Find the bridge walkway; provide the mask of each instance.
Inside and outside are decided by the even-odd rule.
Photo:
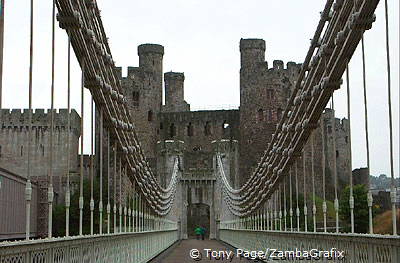
[[[189,239],[187,240],[182,240],[179,244],[162,254],[158,257],[150,262],[153,263],[176,263],[205,262],[217,261],[220,262],[251,262],[244,258],[238,258],[233,248],[228,246],[227,245],[215,240],[208,240],[210,239],[203,240]],[[228,258],[226,254],[222,257],[207,257],[207,250],[210,249],[213,251],[217,251],[232,252],[231,256]],[[198,252],[199,257],[197,260],[190,257],[190,252],[196,249]]]

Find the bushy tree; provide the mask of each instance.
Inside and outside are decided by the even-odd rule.
[[[353,185],[354,209],[354,231],[357,233],[367,233],[369,224],[369,217],[367,195],[368,191],[365,185]],[[348,185],[341,194],[339,214],[342,220],[342,222],[346,224],[344,230],[349,232],[351,229],[351,220],[349,198],[350,200],[350,188]]]
[[[65,215],[66,213],[65,204],[59,204],[54,207],[53,214],[53,236],[57,237],[60,236],[64,236],[66,231],[65,226],[66,222]],[[76,191],[71,195],[70,216],[70,234],[71,236],[79,234],[79,186]],[[83,184],[83,195],[84,199],[83,216],[83,234],[90,234],[90,179],[84,179]],[[99,232],[99,201],[100,192],[99,187],[99,180],[96,178],[93,183],[93,197],[95,206],[93,220],[93,224],[94,234]],[[106,222],[107,216],[106,211],[107,199],[107,184],[103,182],[103,234],[107,226]],[[114,224],[111,222],[111,227]],[[113,217],[111,217],[111,221],[113,220]]]

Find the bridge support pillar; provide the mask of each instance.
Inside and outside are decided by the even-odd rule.
[[[188,187],[186,183],[181,183],[182,193],[182,203],[181,222],[180,227],[181,227],[180,231],[181,235],[180,238],[183,239],[188,239],[187,226],[187,216],[188,206],[187,197]]]
[[[212,194],[212,200],[210,208],[210,233],[209,238],[212,239],[216,239],[217,237],[216,231],[217,232],[216,226],[215,209],[215,200],[214,193],[215,191],[214,182],[211,182],[212,186],[212,190],[211,188]]]

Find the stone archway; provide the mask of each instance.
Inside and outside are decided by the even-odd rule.
[[[200,203],[189,204],[187,211],[187,230],[188,238],[194,238],[196,237],[194,231],[196,227],[200,226],[206,229],[206,234],[205,236],[208,240],[210,233],[210,206],[206,204]]]

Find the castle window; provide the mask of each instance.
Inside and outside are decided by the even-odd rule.
[[[187,128],[187,136],[191,136],[189,137],[193,136],[193,127],[192,123],[189,123],[188,127]]]
[[[258,122],[262,122],[264,118],[263,113],[264,115],[263,110],[264,109],[259,109],[257,112],[257,120]]]
[[[222,125],[222,131],[224,135],[226,131],[229,127],[229,125],[225,120]]]
[[[273,120],[273,113],[272,109],[267,109],[266,112],[266,121],[268,122],[272,122]]]
[[[133,91],[133,106],[139,106],[139,92],[137,91]]]
[[[328,126],[327,128],[328,130],[328,134],[332,133],[332,126]]]
[[[170,136],[172,139],[175,135],[176,137],[176,128],[174,124],[172,123],[170,126]]]
[[[163,128],[163,124],[164,123],[160,122],[160,130],[164,129]]]
[[[200,151],[202,150],[201,146],[197,146],[193,148],[193,150],[194,152],[199,151]]]
[[[280,120],[282,116],[282,109],[280,108],[278,108],[277,113],[277,120]]]
[[[273,89],[267,89],[266,94],[267,99],[270,100],[274,99],[275,97],[275,93]]]
[[[2,157],[2,146],[0,144],[0,157]]]
[[[211,135],[211,126],[209,122],[207,120],[204,130],[204,134],[207,136]]]
[[[23,156],[23,146],[21,146],[20,151],[20,155]]]
[[[348,143],[348,136],[345,137],[345,142]]]
[[[41,150],[42,154],[43,157],[44,155],[44,146],[42,145],[40,145]]]
[[[153,121],[153,114],[152,110],[149,110],[148,113],[148,120],[149,122]]]
[[[336,150],[336,158],[340,157],[339,156],[339,152],[340,151]]]

